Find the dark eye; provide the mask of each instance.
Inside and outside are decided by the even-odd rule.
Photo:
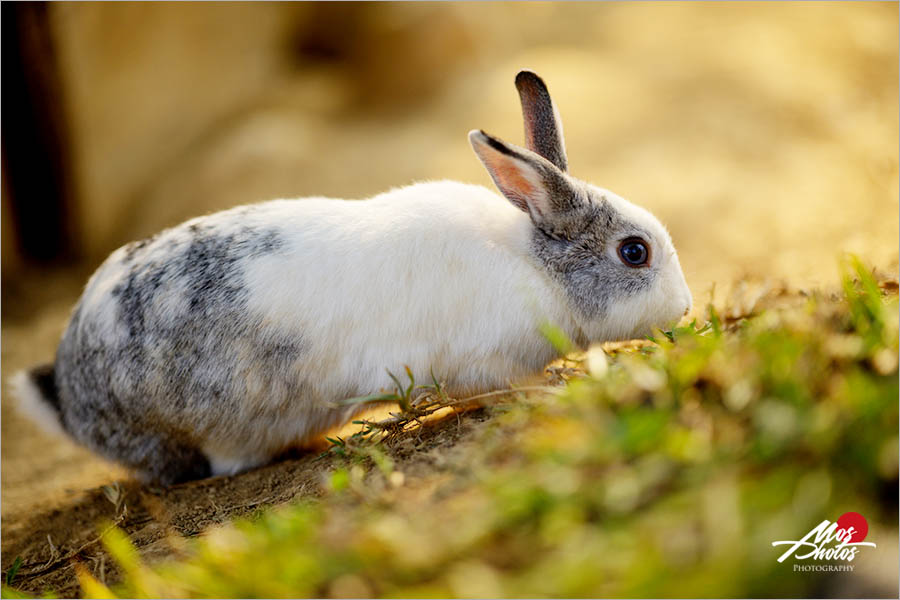
[[[623,241],[620,245],[618,251],[621,259],[628,267],[637,267],[647,265],[650,254],[648,246],[643,240],[631,238]]]

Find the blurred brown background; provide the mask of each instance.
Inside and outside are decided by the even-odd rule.
[[[519,68],[530,67],[544,76],[563,115],[572,173],[650,208],[669,227],[698,305],[703,304],[713,283],[726,286],[744,277],[782,279],[797,287],[836,282],[838,253],[851,250],[881,268],[896,269],[898,238],[898,5],[894,3],[802,3],[228,3],[117,3],[3,4],[3,172],[2,205],[3,374],[50,357],[85,277],[117,246],[198,214],[271,198],[316,195],[362,198],[418,179],[449,178],[491,185],[465,138],[469,129],[482,128],[521,145],[521,118],[513,78]],[[3,395],[3,514],[112,476],[107,467],[65,441],[50,443],[11,413]]]

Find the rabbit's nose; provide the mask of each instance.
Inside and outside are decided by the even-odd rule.
[[[690,307],[686,307],[684,311],[684,316],[687,316],[690,311]]]

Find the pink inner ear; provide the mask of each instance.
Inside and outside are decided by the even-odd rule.
[[[526,212],[536,211],[539,216],[541,212],[535,204],[535,186],[522,174],[521,170],[514,165],[508,162],[503,162],[498,164],[495,172],[498,179],[501,183],[501,189],[510,201],[522,210]]]
[[[524,199],[529,198],[533,198],[535,190],[534,186],[508,158],[504,156],[490,157],[488,161],[491,169],[494,173],[500,184],[507,192],[512,193]]]

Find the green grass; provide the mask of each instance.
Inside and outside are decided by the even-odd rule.
[[[333,463],[325,497],[267,511],[252,520],[241,520],[189,542],[186,559],[150,568],[142,564],[124,534],[112,528],[103,541],[126,575],[111,591],[83,570],[79,574],[85,596],[299,597],[316,596],[460,597],[821,596],[824,574],[793,573],[790,561],[778,564],[773,540],[798,539],[818,523],[853,510],[869,519],[871,542],[896,545],[898,455],[898,305],[896,295],[884,295],[866,269],[853,259],[845,265],[843,295],[815,295],[791,306],[776,306],[745,318],[724,319],[710,308],[708,322],[659,333],[653,343],[576,356],[566,363],[568,384],[551,393],[521,393],[487,408],[493,417],[447,453],[433,474],[402,482],[391,446],[370,433],[339,442],[323,459]],[[398,393],[408,400],[409,392],[397,381]],[[865,548],[855,562],[867,559]]]

